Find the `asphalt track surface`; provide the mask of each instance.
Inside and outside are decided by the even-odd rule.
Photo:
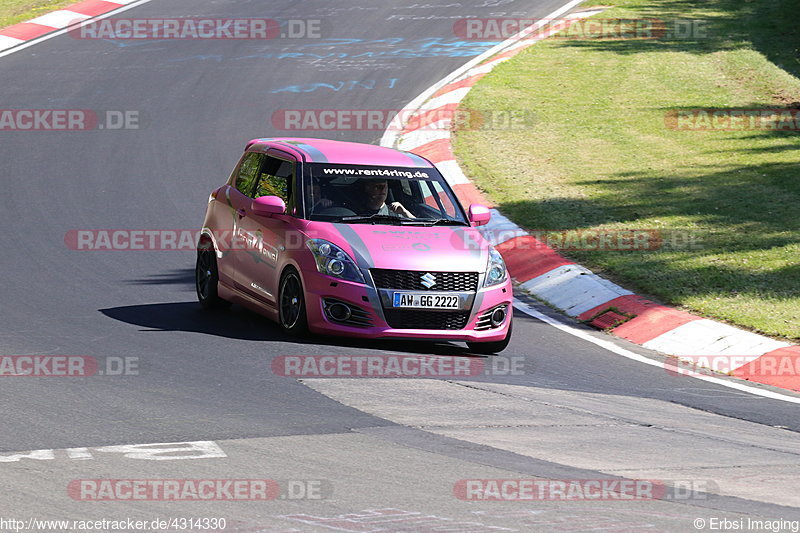
[[[639,466],[613,468],[551,454],[538,455],[470,435],[423,429],[448,425],[427,421],[425,413],[460,398],[445,414],[455,419],[485,400],[460,395],[496,385],[498,395],[515,401],[528,393],[545,413],[568,422],[577,411],[598,423],[575,422],[600,456],[660,448],[646,439],[609,444],[607,431],[595,431],[610,419],[644,427],[678,425],[682,416],[706,420],[694,429],[733,449],[724,466],[742,469],[774,489],[790,486],[780,473],[796,475],[800,421],[798,406],[683,377],[628,360],[517,312],[513,343],[502,355],[525,359],[523,375],[475,377],[476,386],[427,380],[410,394],[394,379],[371,391],[366,380],[306,383],[272,374],[270,360],[281,355],[348,355],[430,353],[470,357],[464,346],[315,338],[299,341],[283,336],[273,323],[237,307],[218,313],[202,313],[194,298],[192,251],[74,251],[65,246],[65,233],[75,229],[196,229],[202,221],[208,192],[225,181],[248,139],[265,136],[312,136],[377,143],[383,131],[278,131],[270,122],[278,109],[399,109],[436,81],[496,43],[464,41],[453,34],[453,21],[461,17],[543,17],[560,7],[561,1],[475,0],[461,2],[156,0],[125,12],[121,18],[252,17],[322,20],[323,39],[144,41],[77,40],[65,34],[0,59],[0,109],[135,110],[142,116],[139,130],[71,132],[0,132],[0,158],[5,188],[0,198],[2,295],[0,309],[0,355],[79,355],[138,358],[139,375],[80,378],[4,378],[0,383],[0,456],[27,451],[189,441],[217,441],[229,458],[140,464],[116,457],[79,463],[58,452],[51,462],[31,459],[0,463],[8,490],[0,498],[0,516],[87,517],[225,516],[241,530],[317,530],[308,520],[280,518],[296,512],[330,517],[389,507],[444,520],[456,530],[495,530],[588,529],[606,524],[625,531],[692,530],[691,519],[707,508],[774,519],[800,516],[795,500],[732,491],[709,502],[547,503],[538,505],[461,503],[450,492],[454,479],[537,476],[580,480],[644,470]],[[322,475],[334,485],[334,498],[325,501],[208,503],[203,514],[187,503],[89,504],[67,498],[64,486],[78,478],[131,478],[264,477],[274,479],[305,479]],[[574,447],[577,437],[553,422],[538,430],[550,438],[555,450]],[[745,447],[783,454],[752,463],[735,435],[754,435]],[[682,453],[697,469],[716,461],[690,446]],[[646,350],[612,341],[642,354]],[[398,415],[395,404],[409,408]]]

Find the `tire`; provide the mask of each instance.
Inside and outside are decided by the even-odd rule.
[[[216,253],[212,246],[198,249],[195,273],[195,284],[198,300],[202,308],[207,310],[227,307],[231,304],[219,297],[218,292],[219,275],[218,270]]]
[[[511,339],[512,333],[512,328],[513,322],[509,326],[508,332],[503,340],[491,342],[467,342],[468,347],[472,352],[485,355],[490,355],[498,353],[504,350],[508,345]]]
[[[297,337],[305,335],[308,331],[308,326],[305,302],[303,289],[299,274],[293,267],[288,267],[283,273],[280,280],[279,289],[278,307],[279,315],[279,323],[284,332],[290,336]]]

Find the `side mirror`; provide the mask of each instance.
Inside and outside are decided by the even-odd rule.
[[[280,197],[274,196],[262,196],[253,200],[251,204],[251,209],[254,215],[262,216],[266,216],[268,217],[277,214],[283,214],[286,210],[285,202]]]
[[[481,226],[487,224],[491,217],[491,212],[486,206],[479,204],[473,204],[469,206],[468,214],[469,222],[474,226]]]

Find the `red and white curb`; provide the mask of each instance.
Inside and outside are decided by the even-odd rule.
[[[67,28],[84,21],[119,9],[135,3],[141,3],[141,0],[86,0],[46,14],[28,21],[0,29],[0,52],[5,51],[34,40],[53,32]]]
[[[748,380],[792,390],[800,391],[800,347],[742,330],[729,325],[700,317],[647,300],[595,274],[586,268],[563,257],[502,215],[498,210],[492,208],[492,220],[480,230],[505,258],[510,273],[522,289],[566,314],[642,346],[673,356],[710,356],[715,358],[715,370]],[[490,203],[462,172],[452,151],[449,119],[439,120],[453,113],[474,84],[495,67],[530,46],[552,35],[556,31],[542,28],[542,23],[530,27],[471,61],[427,90],[404,108],[401,114],[407,126],[403,128],[392,127],[382,136],[381,145],[414,152],[431,160],[443,174],[464,204],[479,203],[492,207]],[[584,10],[564,15],[562,19],[581,19],[597,14],[603,10]],[[546,19],[554,19],[576,6],[581,1],[572,1]],[[764,368],[777,370],[765,375]],[[560,32],[569,27],[561,23]]]

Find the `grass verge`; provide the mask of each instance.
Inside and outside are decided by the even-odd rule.
[[[698,131],[669,129],[665,115],[697,108],[751,108],[800,107],[800,35],[793,0],[611,0],[611,8],[595,18],[626,18],[689,19],[701,21],[705,32],[688,38],[632,39],[609,40],[566,38],[543,41],[496,68],[472,89],[462,107],[488,112],[527,112],[536,117],[527,129],[462,129],[454,133],[454,148],[465,172],[513,220],[528,230],[587,230],[656,229],[678,239],[655,251],[567,250],[564,254],[638,293],[717,319],[728,321],[768,335],[798,341],[800,334],[800,131],[755,130]]]
[[[0,28],[9,26],[26,21],[75,3],[79,0],[4,0],[0,2]]]

